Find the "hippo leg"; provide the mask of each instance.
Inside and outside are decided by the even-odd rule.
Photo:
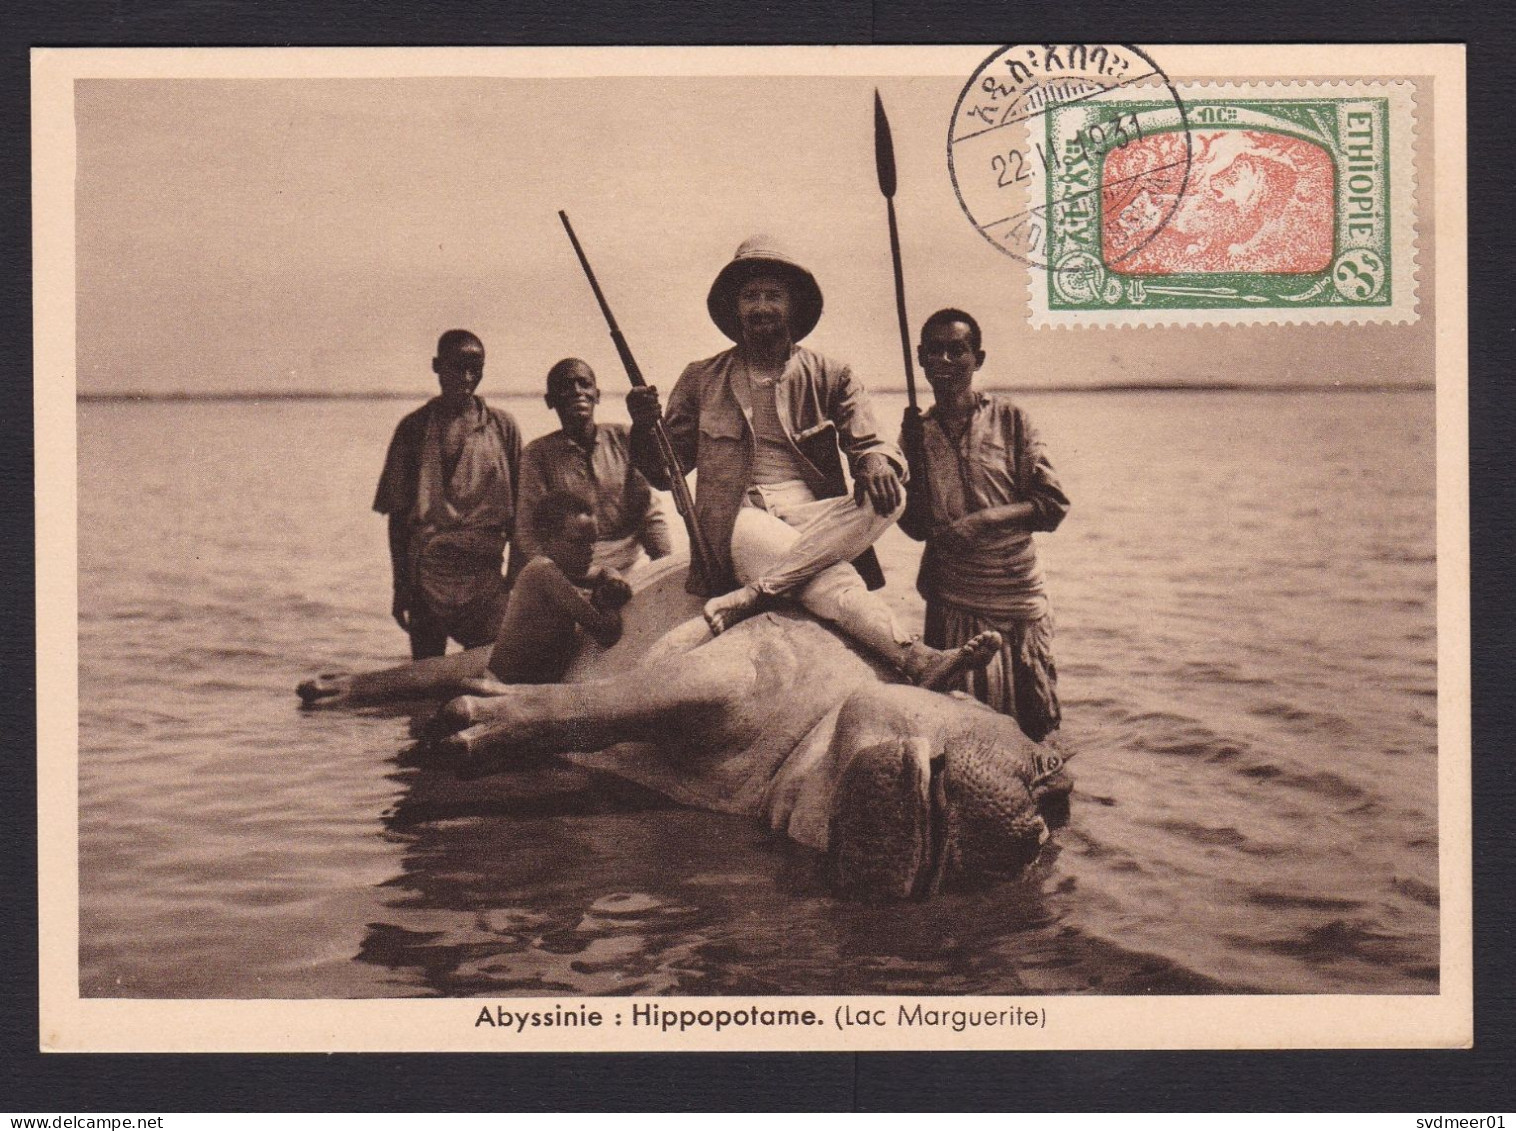
[[[305,708],[363,705],[411,699],[422,699],[455,692],[464,681],[485,674],[492,646],[484,646],[465,651],[426,659],[384,670],[356,674],[324,673],[302,682],[296,690]]]
[[[723,719],[751,695],[757,677],[754,665],[738,656],[723,657],[707,653],[700,659],[673,663],[656,670],[640,667],[619,677],[577,684],[507,685],[498,695],[457,697],[444,707],[431,727],[434,733],[452,731],[444,746],[468,756],[502,747],[548,753],[598,750],[627,741],[658,741],[696,730],[716,735],[722,728]]]

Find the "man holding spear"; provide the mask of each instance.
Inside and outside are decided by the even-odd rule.
[[[917,354],[934,392],[935,406],[924,416],[917,405],[894,196],[896,180],[892,138],[881,100],[875,91],[876,166],[881,192],[886,199],[900,334],[908,397],[900,438],[910,464],[911,490],[899,525],[911,538],[926,541],[917,588],[927,602],[925,639],[942,648],[958,640],[977,640],[990,628],[1001,641],[996,658],[958,679],[962,689],[1015,720],[1030,738],[1040,742],[1061,723],[1051,645],[1052,623],[1031,534],[1056,529],[1070,506],[1026,414],[1007,399],[975,392],[972,380],[985,361],[979,323],[968,313],[951,307],[934,313],[924,324]]]

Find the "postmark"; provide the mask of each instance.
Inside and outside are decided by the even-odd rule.
[[[1091,100],[1053,107],[1044,118],[1046,151],[1062,155],[1044,182],[1044,206],[1051,210],[1092,184],[1077,213],[1067,208],[1047,233],[1047,271],[1031,280],[1033,324],[1062,326],[1237,322],[1414,321],[1416,313],[1412,152],[1414,117],[1410,85],[1399,83],[1269,83],[1180,85],[1185,130],[1161,124],[1170,106],[1150,97]],[[1182,183],[1142,175],[1146,170],[1173,166],[1184,154],[1188,174]],[[1127,123],[1148,122],[1149,132],[1134,138]]]
[[[1079,162],[1081,153],[1124,149],[1161,132],[1172,142],[1162,148],[1160,161],[1132,162],[1122,168],[1127,190],[1164,205],[1147,226],[1131,229],[1127,243],[1110,249],[1115,263],[1136,255],[1159,234],[1178,209],[1188,183],[1191,159],[1184,105],[1171,82],[1149,54],[1131,44],[1012,44],[995,51],[970,77],[955,106],[948,142],[948,169],[958,201],[977,232],[999,250],[1036,268],[1048,268],[1055,235],[1062,229],[1083,227],[1098,210],[1099,184],[1089,180],[1089,168]],[[1049,123],[1054,113],[1082,110],[1065,118],[1075,127],[1053,144]]]

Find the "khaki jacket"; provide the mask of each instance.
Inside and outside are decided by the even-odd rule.
[[[755,443],[752,425],[731,385],[742,364],[738,347],[687,366],[667,400],[664,424],[685,471],[698,470],[695,504],[698,522],[716,556],[719,575],[707,596],[736,588],[730,557],[731,532],[751,479]],[[797,345],[774,389],[778,420],[798,455],[807,484],[818,499],[839,496],[847,491],[841,456],[853,472],[860,458],[875,451],[886,456],[904,477],[905,464],[898,447],[880,435],[864,388],[847,366]],[[649,431],[633,426],[632,451],[635,464],[655,487],[666,490],[670,484]],[[884,583],[871,550],[856,563],[873,589]]]

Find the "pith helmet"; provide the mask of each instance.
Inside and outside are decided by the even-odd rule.
[[[823,297],[814,276],[791,257],[775,239],[765,235],[756,235],[744,241],[738,248],[732,260],[719,273],[708,294],[707,307],[713,320],[723,333],[734,341],[741,342],[741,328],[736,307],[736,297],[743,284],[754,274],[764,272],[776,273],[789,284],[791,295],[791,338],[797,343],[814,329],[822,313]]]

